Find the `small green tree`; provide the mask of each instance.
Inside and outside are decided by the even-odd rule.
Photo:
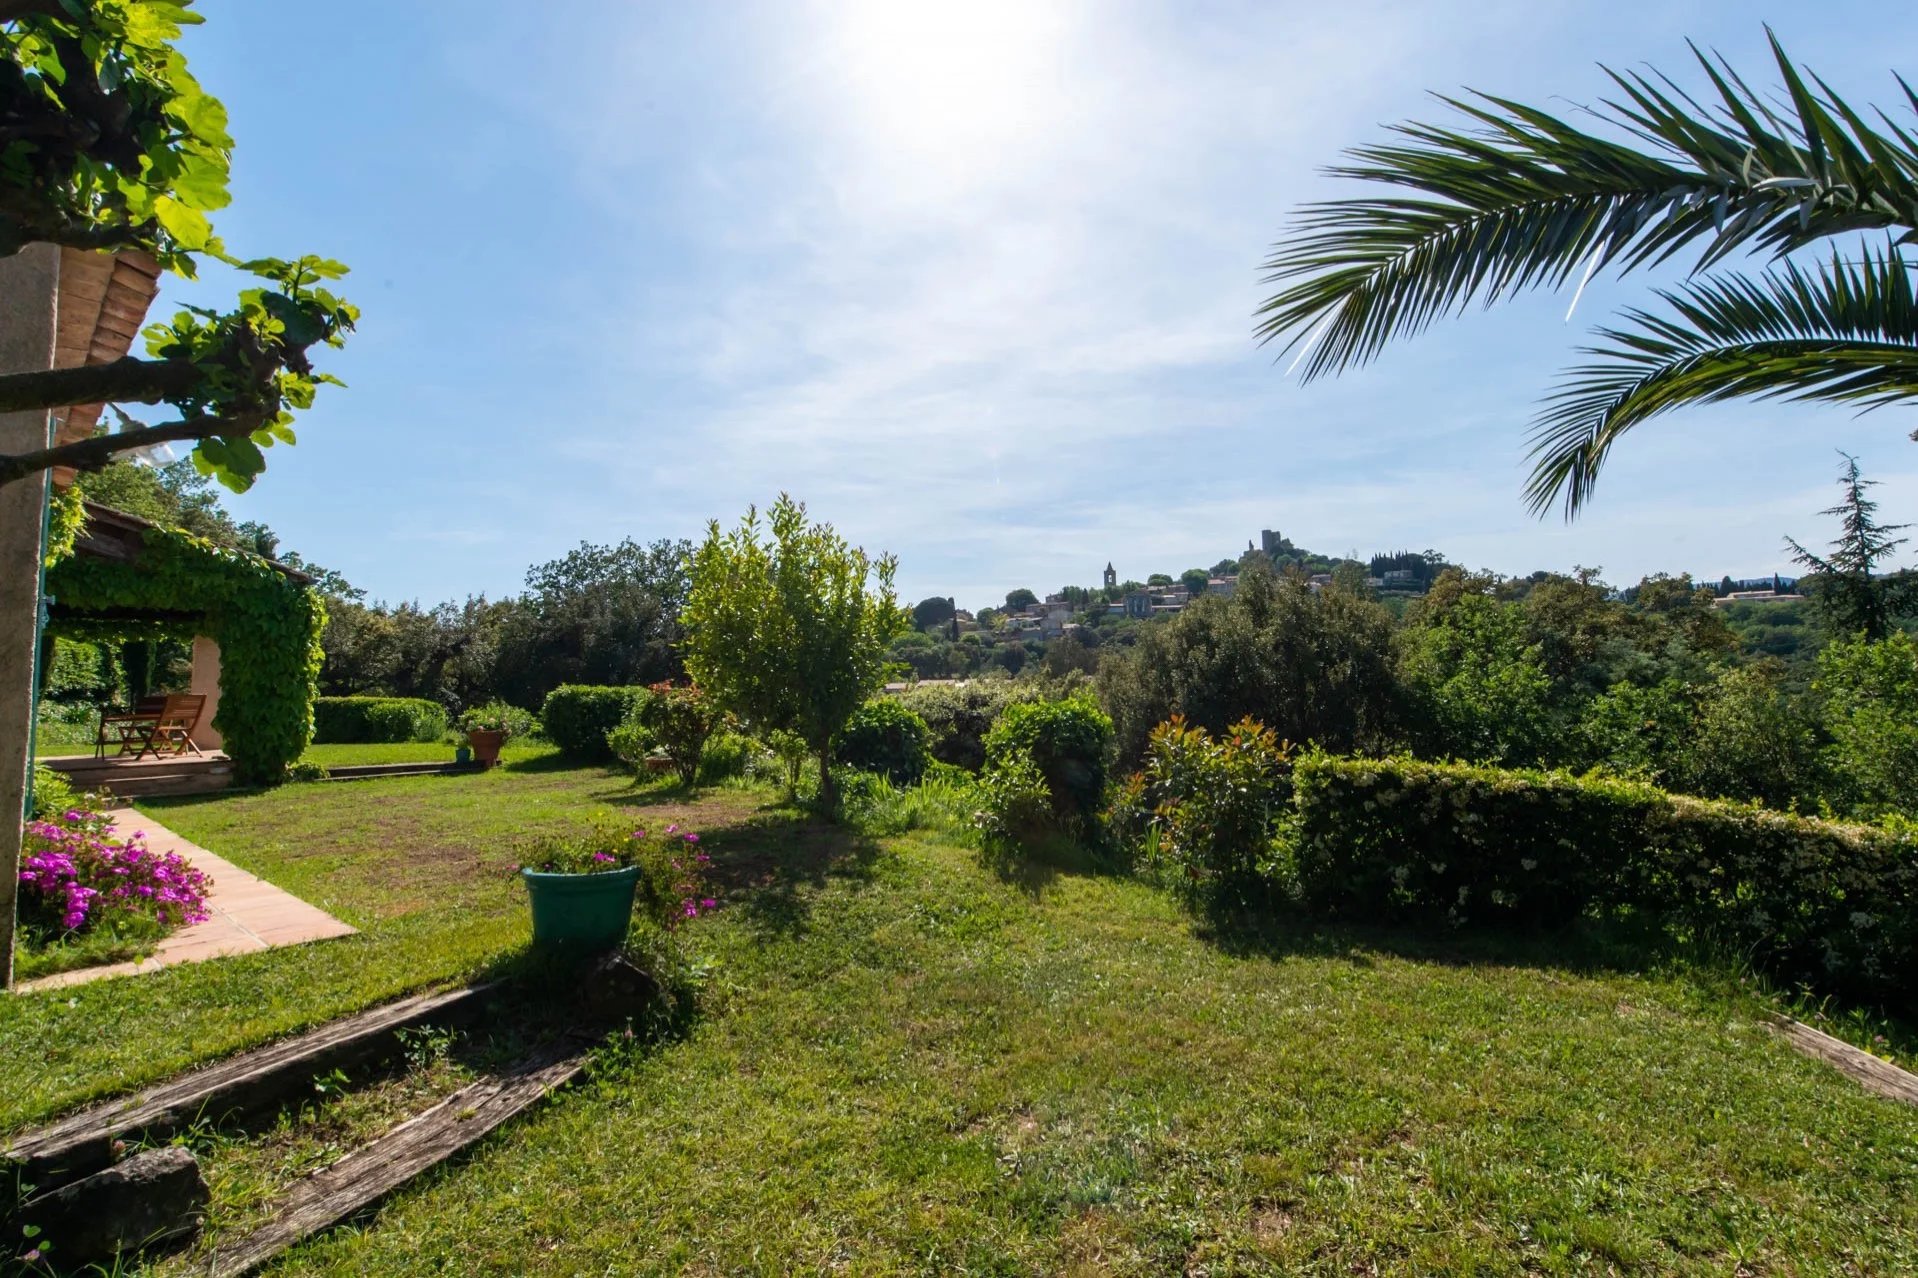
[[[1007,594],[1005,602],[1005,612],[1019,612],[1039,602],[1037,595],[1028,588],[1017,588]]]
[[[696,682],[721,704],[763,732],[786,731],[801,739],[820,766],[820,799],[829,805],[835,798],[830,770],[835,739],[866,699],[883,685],[889,671],[888,652],[893,639],[910,628],[910,615],[899,606],[894,586],[897,558],[888,554],[873,560],[826,524],[809,522],[805,506],[783,493],[762,519],[752,507],[736,529],[725,533],[715,519],[691,560],[691,585],[682,618],[686,666]]]
[[[1191,568],[1181,574],[1180,581],[1186,588],[1190,596],[1195,598],[1206,593],[1209,587],[1210,575],[1204,568]]]

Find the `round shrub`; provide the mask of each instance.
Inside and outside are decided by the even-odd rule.
[[[752,739],[738,733],[723,730],[713,735],[706,745],[699,764],[698,781],[702,786],[747,775],[752,768],[759,748]]]
[[[417,698],[354,696],[317,698],[314,704],[315,742],[328,744],[351,743],[431,742],[439,740],[447,731],[448,719],[445,710],[435,702]]]
[[[1113,733],[1112,720],[1089,699],[1077,698],[1055,701],[1036,701],[1010,704],[984,740],[988,769],[1021,752],[1028,756],[1046,782],[1055,811],[1063,818],[1076,821],[1097,812],[1103,804]]]
[[[840,761],[854,768],[886,776],[895,785],[909,786],[918,783],[931,759],[928,745],[930,732],[924,719],[888,697],[868,701],[857,711],[839,737],[836,749]]]
[[[897,699],[899,704],[924,720],[930,732],[930,752],[936,760],[977,772],[985,762],[985,737],[1006,707],[1015,701],[1037,699],[1031,688],[1008,680],[975,680],[961,686],[945,684],[923,684],[907,689]]]
[[[546,697],[540,716],[546,735],[565,755],[579,760],[598,761],[610,759],[613,755],[607,735],[620,726],[649,694],[643,686],[601,686],[568,684],[555,689]]]

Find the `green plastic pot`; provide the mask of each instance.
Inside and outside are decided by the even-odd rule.
[[[521,871],[528,889],[532,912],[534,946],[544,949],[561,949],[578,953],[610,950],[620,945],[628,933],[639,870],[636,866],[605,872],[582,874]]]

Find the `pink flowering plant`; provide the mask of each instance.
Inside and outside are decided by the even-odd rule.
[[[180,927],[205,921],[211,879],[176,853],[152,851],[140,830],[121,836],[108,816],[82,808],[70,808],[25,823],[18,881],[20,917],[24,932],[41,944],[101,932],[129,938],[154,938]]]
[[[667,931],[716,908],[718,903],[709,882],[711,857],[701,848],[698,834],[672,823],[659,830],[603,824],[594,827],[537,835],[522,845],[516,872],[594,874],[636,867],[639,871],[635,909]]]

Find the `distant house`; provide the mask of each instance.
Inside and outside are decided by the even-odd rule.
[[[1751,591],[1735,591],[1730,594],[1713,600],[1716,606],[1737,603],[1779,603],[1802,602],[1808,597],[1797,593],[1780,592],[1773,590],[1755,590]]]
[[[1205,593],[1230,597],[1235,595],[1238,578],[1235,574],[1231,576],[1209,578]]]

